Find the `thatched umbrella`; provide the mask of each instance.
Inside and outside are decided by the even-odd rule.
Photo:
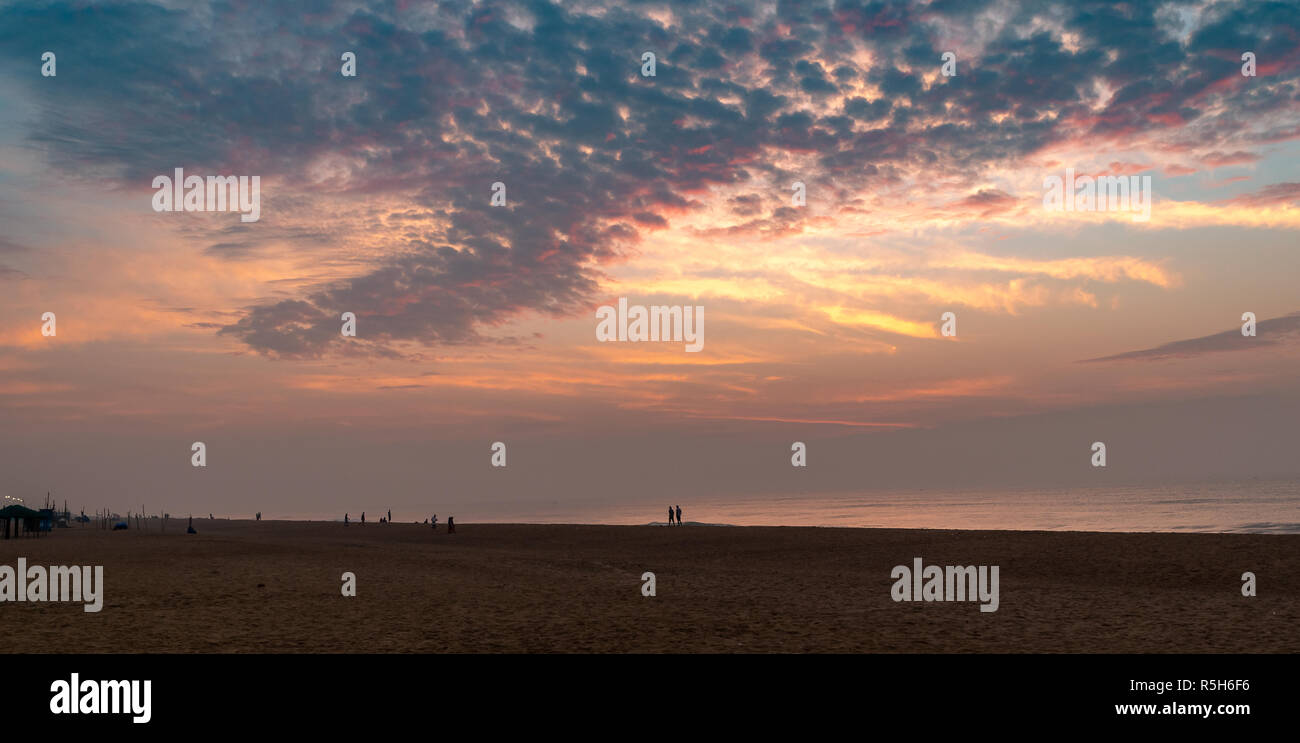
[[[15,504],[0,509],[0,521],[4,521],[4,539],[10,538],[10,521],[15,522],[14,537],[19,535],[18,525],[21,525],[26,533],[40,533],[38,527],[41,514],[37,511]]]

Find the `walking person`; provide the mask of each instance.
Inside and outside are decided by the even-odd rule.
[[[455,533],[454,517],[450,516],[447,521],[448,531],[449,534]]]
[[[678,525],[683,525],[682,516],[680,505],[676,506],[676,519]]]
[[[674,512],[672,507],[668,507],[668,520],[670,525],[674,525]]]

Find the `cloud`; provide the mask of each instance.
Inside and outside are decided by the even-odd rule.
[[[1267,207],[1277,205],[1291,205],[1300,204],[1300,182],[1287,182],[1268,185],[1256,191],[1221,200],[1221,204],[1253,207]]]
[[[25,253],[31,251],[28,247],[13,241],[7,238],[0,237],[0,254],[6,253],[10,254]]]
[[[1256,325],[1257,337],[1244,337],[1239,328],[1197,338],[1175,341],[1151,348],[1091,359],[1081,360],[1080,363],[1135,360],[1139,361],[1178,358],[1189,358],[1209,353],[1233,351],[1248,351],[1273,346],[1300,338],[1300,311],[1283,316],[1259,321]]]
[[[315,282],[238,308],[243,315],[219,330],[256,352],[285,359],[361,354],[405,356],[430,345],[511,343],[500,327],[525,316],[564,317],[585,314],[614,265],[634,259],[645,237],[676,226],[680,216],[717,207],[744,221],[685,228],[702,237],[778,239],[816,230],[815,198],[870,196],[880,214],[913,194],[905,188],[889,203],[888,189],[957,175],[962,182],[932,201],[984,219],[1015,208],[1017,196],[979,177],[1062,146],[1148,141],[1171,151],[1205,151],[1209,160],[1247,162],[1260,155],[1242,147],[1244,117],[1260,132],[1294,131],[1295,45],[1284,29],[1297,26],[1297,9],[1286,4],[1213,5],[1182,40],[1155,4],[1083,5],[1064,2],[887,4],[850,2],[683,4],[649,18],[640,3],[606,3],[595,13],[571,4],[442,4],[415,15],[385,4],[322,3],[307,22],[280,1],[241,6],[215,2],[185,14],[149,3],[7,5],[0,8],[0,70],[26,69],[44,48],[68,47],[56,86],[8,72],[40,104],[26,142],[64,177],[91,180],[146,199],[152,177],[184,166],[189,172],[257,173],[264,178],[262,221],[239,232],[191,226],[187,239],[233,268],[284,257],[298,238],[348,254],[349,277]],[[943,38],[952,29],[979,29],[956,78],[935,82]],[[785,188],[796,179],[809,183],[810,210],[773,205],[769,183]],[[1261,56],[1261,77],[1243,82],[1231,52],[1247,45]],[[356,340],[338,335],[338,315],[354,311],[362,327]],[[358,77],[339,75],[341,50],[358,53]],[[659,53],[656,78],[640,76],[641,51]],[[1255,198],[1290,203],[1295,193],[1280,183]],[[507,184],[508,206],[490,207],[489,185]],[[1126,172],[1148,166],[1117,160],[1112,167]],[[327,230],[315,225],[323,212],[333,219]],[[263,43],[270,28],[280,43]]]
[[[1219,167],[1229,165],[1253,163],[1259,161],[1263,157],[1254,153],[1239,150],[1231,153],[1217,152],[1212,152],[1205,155],[1201,158],[1202,163],[1211,167]]]
[[[988,218],[1009,211],[1015,207],[1018,202],[1017,198],[1007,193],[997,189],[983,189],[978,192],[945,206],[944,210],[949,212],[953,210],[963,213],[967,213],[982,218]]]
[[[204,249],[204,254],[225,259],[237,259],[249,257],[256,247],[256,243],[250,242],[223,242],[213,244]]]

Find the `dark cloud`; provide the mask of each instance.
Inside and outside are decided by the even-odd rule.
[[[1017,199],[1011,195],[997,189],[985,189],[946,206],[946,209],[954,209],[971,212],[985,218],[1010,210],[1017,204]]]
[[[645,226],[656,227],[668,227],[668,221],[661,216],[650,212],[640,212],[631,216],[638,223]]]
[[[30,249],[25,246],[3,237],[0,237],[0,254],[16,254],[28,252]],[[0,263],[0,280],[17,279],[25,278],[26,274],[22,271]]]
[[[0,253],[7,253],[12,254],[29,252],[30,248],[3,237],[0,237]]]
[[[227,259],[236,259],[249,257],[256,247],[256,243],[250,242],[225,242],[213,244],[207,247],[204,251],[205,255]]]
[[[1300,311],[1280,317],[1262,320],[1256,323],[1256,337],[1243,336],[1240,327],[1230,330],[1202,337],[1171,342],[1157,347],[1123,353],[1105,357],[1084,360],[1079,363],[1092,363],[1109,361],[1150,360],[1193,357],[1209,353],[1233,351],[1247,351],[1300,340]]]
[[[752,216],[761,213],[762,198],[757,194],[746,194],[734,197],[729,200],[732,205],[732,212],[737,215],[742,216]]]

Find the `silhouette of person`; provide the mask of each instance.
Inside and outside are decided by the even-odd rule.
[[[435,513],[432,517],[431,521],[433,530],[435,530],[436,532],[437,524],[437,517]]]
[[[193,526],[193,519],[190,515],[187,530],[187,534],[195,534],[197,533]]]
[[[391,511],[392,510],[388,510],[387,514],[387,518],[386,522],[390,524],[392,520]]]
[[[679,504],[676,508],[677,525],[683,525],[682,519],[682,515],[680,506]]]
[[[365,520],[365,514],[364,510],[361,514],[361,522],[364,526]]]
[[[671,526],[674,522],[674,512],[672,507],[668,507],[668,519]]]
[[[345,514],[345,525],[346,527],[349,523],[349,516],[346,512]]]
[[[449,516],[448,521],[447,519],[448,533],[450,534],[455,532],[454,517]]]

